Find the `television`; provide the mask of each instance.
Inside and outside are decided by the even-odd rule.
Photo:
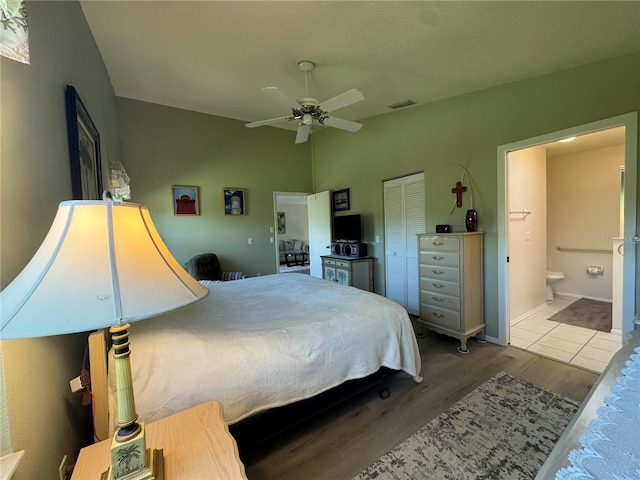
[[[334,241],[357,242],[362,241],[361,218],[360,214],[334,216],[333,225],[333,233]]]

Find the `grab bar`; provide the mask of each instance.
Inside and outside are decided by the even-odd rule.
[[[565,252],[588,253],[598,253],[613,254],[612,250],[604,249],[595,249],[573,248],[566,248],[558,246],[556,248],[557,251]]]

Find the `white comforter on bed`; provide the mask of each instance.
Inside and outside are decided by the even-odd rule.
[[[382,296],[301,274],[279,274],[208,285],[211,292],[205,299],[161,317],[133,323],[130,330],[132,374],[137,411],[141,421],[150,422],[213,399],[222,403],[225,421],[233,423],[257,412],[311,397],[351,379],[362,378],[377,371],[382,366],[404,371],[420,382],[421,361],[415,335],[406,310]],[[112,426],[115,418],[115,377],[110,375],[110,417]]]

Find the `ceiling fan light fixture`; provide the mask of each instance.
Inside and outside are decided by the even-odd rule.
[[[291,109],[291,115],[277,118],[248,123],[244,126],[251,128],[279,123],[284,121],[299,120],[296,139],[295,143],[304,143],[311,132],[314,120],[320,124],[351,132],[357,132],[362,128],[362,124],[326,115],[329,112],[340,109],[357,102],[364,100],[362,93],[356,89],[349,90],[320,103],[316,99],[309,96],[308,89],[308,75],[316,67],[311,61],[300,61],[297,66],[305,75],[305,96],[299,100],[295,100],[285,94],[276,87],[265,87],[261,90],[280,103],[287,106]]]

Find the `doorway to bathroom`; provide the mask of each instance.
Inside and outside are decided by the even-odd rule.
[[[631,114],[499,147],[499,185],[505,185],[498,211],[502,213],[499,223],[499,273],[499,341],[599,372],[622,344],[622,333],[632,330],[635,305],[636,246],[632,239],[636,236],[636,157],[637,114]],[[584,324],[583,319],[606,317],[608,308],[610,323],[602,325]]]

